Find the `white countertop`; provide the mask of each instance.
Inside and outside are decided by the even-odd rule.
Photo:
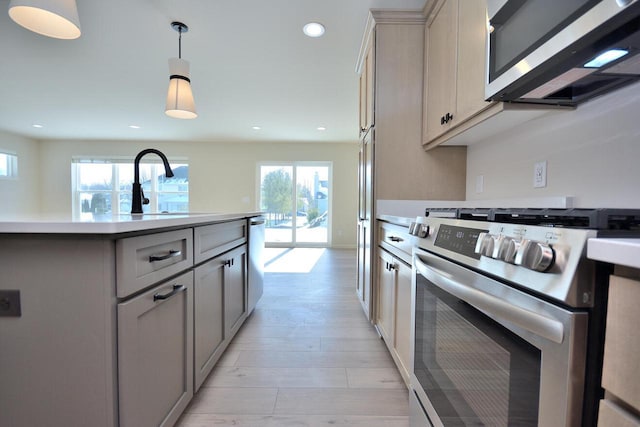
[[[592,238],[588,240],[587,253],[587,257],[594,260],[607,262],[620,265],[636,268],[640,268],[640,239],[613,238]]]
[[[15,219],[0,220],[0,233],[23,234],[35,233],[64,234],[115,234],[174,227],[186,226],[244,218],[261,215],[261,212],[245,212],[241,213],[195,213],[173,214],[133,214],[111,215],[88,215],[78,218],[45,215]]]

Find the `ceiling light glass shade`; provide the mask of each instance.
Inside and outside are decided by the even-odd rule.
[[[9,15],[14,22],[36,33],[53,38],[64,39],[77,39],[81,34],[80,23],[76,4],[75,0],[11,0],[9,7]]]
[[[165,113],[171,117],[183,119],[192,119],[197,117],[194,100],[191,88],[189,76],[189,62],[179,58],[169,58],[170,80],[166,103]]]
[[[310,22],[303,27],[303,31],[305,35],[316,38],[317,37],[321,37],[325,32],[325,28],[322,24],[315,22]]]

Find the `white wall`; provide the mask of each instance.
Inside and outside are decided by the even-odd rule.
[[[467,156],[467,175],[466,198],[470,200],[558,196],[574,196],[574,207],[627,207],[640,208],[640,84],[636,84],[581,105],[574,111],[545,115],[487,140],[480,141],[468,147]],[[533,189],[533,174],[534,162],[547,160],[547,187]],[[476,194],[476,178],[481,174],[484,178],[484,191]]]
[[[333,198],[332,247],[355,247],[355,238],[357,207],[357,164],[358,144],[304,143],[238,143],[107,141],[42,141],[40,154],[45,160],[42,165],[42,212],[71,215],[71,159],[75,156],[128,156],[132,158],[141,150],[147,148],[157,148],[170,158],[175,157],[188,158],[190,167],[190,210],[194,212],[237,212],[257,210],[257,163],[267,161],[333,161]]]
[[[39,211],[39,197],[40,193],[39,184],[40,171],[39,162],[39,143],[30,139],[12,134],[0,131],[0,151],[7,152],[17,155],[18,159],[18,177],[14,179],[0,179],[0,217],[10,219],[23,217]]]

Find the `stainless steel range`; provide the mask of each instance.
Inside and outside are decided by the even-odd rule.
[[[445,211],[449,218],[419,217],[411,228],[412,233],[421,237],[413,252],[412,310],[413,314],[413,370],[411,376],[411,426],[460,426],[466,425],[505,426],[594,426],[597,418],[597,402],[601,396],[600,384],[606,287],[610,266],[586,260],[586,244],[590,237],[638,234],[640,211],[632,210],[483,209],[479,210],[454,209]]]

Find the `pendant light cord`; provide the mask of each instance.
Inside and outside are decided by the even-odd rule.
[[[181,59],[181,43],[182,31],[182,27],[179,27],[179,31],[178,29],[179,35],[179,59]]]

